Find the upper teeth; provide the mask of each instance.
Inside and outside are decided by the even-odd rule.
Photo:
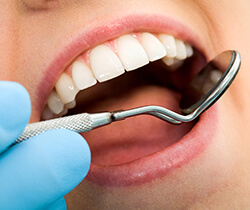
[[[48,99],[47,104],[42,115],[42,119],[48,119],[65,114],[69,108],[73,108],[75,105],[75,97],[79,91],[95,85],[97,81],[102,82],[112,79],[122,74],[126,71],[134,70],[147,64],[151,61],[159,60],[160,59],[173,70],[174,70],[181,66],[185,59],[193,55],[193,48],[188,44],[170,35],[164,34],[155,35],[144,31],[143,33],[129,34],[124,35],[116,39],[97,46],[84,53],[77,58],[75,60],[69,68],[61,75],[56,84],[55,87]]]

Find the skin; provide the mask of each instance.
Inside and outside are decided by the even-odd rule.
[[[36,92],[38,84],[44,73],[44,68],[48,66],[55,54],[65,47],[80,30],[88,30],[105,20],[110,20],[127,15],[130,13],[137,14],[145,13],[150,14],[169,14],[197,31],[210,52],[209,57],[227,49],[237,49],[242,55],[242,64],[240,72],[232,86],[217,104],[219,123],[219,127],[210,146],[200,155],[189,163],[161,178],[140,186],[134,186],[121,188],[111,187],[101,187],[85,180],[74,190],[66,196],[67,203],[69,209],[85,208],[90,209],[128,209],[132,208],[151,209],[247,209],[250,205],[250,157],[249,124],[250,112],[248,108],[250,104],[249,94],[250,90],[249,76],[250,56],[249,51],[250,23],[250,2],[246,0],[230,1],[223,0],[219,1],[192,0],[188,1],[159,0],[107,1],[59,0],[10,0],[0,2],[0,61],[1,65],[0,80],[17,81],[26,87],[30,94],[33,108],[31,122],[37,121],[40,115],[37,102],[38,96]]]

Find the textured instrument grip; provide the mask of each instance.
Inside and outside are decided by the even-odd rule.
[[[92,129],[93,123],[91,118],[89,114],[85,113],[81,114],[51,120],[30,124],[26,127],[24,131],[15,142],[16,143],[20,142],[29,138],[37,135],[48,130],[61,128],[63,129],[67,129],[78,132],[78,133],[85,132],[86,132]]]

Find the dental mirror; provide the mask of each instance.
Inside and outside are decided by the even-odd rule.
[[[180,124],[183,122],[188,122],[193,120],[210,107],[218,100],[231,84],[236,76],[239,70],[241,62],[240,54],[236,51],[225,51],[217,56],[211,61],[199,72],[185,89],[180,103],[180,113],[174,112],[164,107],[158,106],[144,106],[127,110],[121,110],[113,112],[93,113],[95,114],[84,113],[36,123],[30,124],[26,127],[23,133],[19,137],[14,144],[20,142],[45,131],[52,129],[60,129],[58,128],[68,129],[79,133],[86,132],[98,127],[107,125],[115,121],[122,120],[128,117],[132,117],[137,115],[146,114],[152,115],[167,122],[175,124]]]
[[[241,62],[240,54],[236,51],[225,51],[217,56],[206,65],[194,78],[188,86],[184,89],[180,105],[180,110],[181,114],[172,111],[163,107],[157,106],[146,106],[120,112],[114,114],[114,119],[123,119],[127,117],[136,115],[141,114],[150,114],[169,122],[176,124],[192,121],[216,102],[228,88],[231,84],[236,76],[239,70]]]
[[[204,67],[195,77],[191,82],[188,87],[184,90],[180,104],[180,109],[183,114],[187,115],[202,107],[203,112],[204,111],[214,104],[228,88],[233,81],[235,77],[238,72],[240,65],[240,57],[239,53],[232,51],[225,51],[217,56]]]

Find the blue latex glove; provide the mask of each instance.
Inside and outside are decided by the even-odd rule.
[[[27,124],[29,120],[31,109],[29,96],[26,90],[19,84],[11,82],[0,81],[0,209],[42,209],[46,208],[57,209],[66,209],[66,203],[63,196],[77,186],[86,175],[89,169],[90,163],[90,151],[86,142],[79,134],[66,130],[53,130],[46,132],[14,146],[7,150],[5,150],[8,146],[12,144],[21,133]]]

